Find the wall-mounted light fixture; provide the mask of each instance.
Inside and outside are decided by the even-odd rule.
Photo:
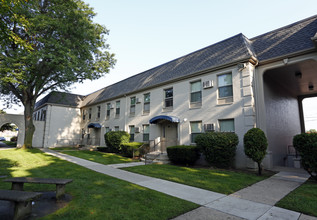
[[[308,88],[310,91],[314,90],[314,85],[311,83],[309,83]]]
[[[298,71],[296,72],[295,73],[295,77],[298,78],[302,78],[302,73]]]

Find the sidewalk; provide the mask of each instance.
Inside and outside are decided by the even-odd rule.
[[[172,182],[160,179],[150,177],[118,169],[119,168],[127,166],[141,165],[145,163],[140,162],[129,164],[104,165],[79,158],[67,155],[47,149],[41,149],[46,153],[52,155],[95,171],[148,188],[185,200],[201,205],[201,207],[192,211],[175,218],[176,220],[191,219],[248,219],[253,220],[257,219],[261,220],[268,219],[311,220],[317,220],[317,219],[300,213],[276,207],[273,205],[279,200],[306,181],[309,176],[307,174],[286,172],[281,172],[265,180],[227,196],[227,195]]]

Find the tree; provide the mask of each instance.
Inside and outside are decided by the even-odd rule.
[[[32,140],[35,129],[32,116],[36,99],[45,92],[58,89],[66,90],[72,84],[76,82],[82,82],[86,79],[94,80],[99,78],[109,71],[115,63],[114,55],[109,52],[109,46],[106,42],[105,37],[109,32],[105,27],[95,23],[92,20],[95,15],[92,9],[81,0],[29,0],[18,7],[11,13],[6,13],[5,16],[1,16],[1,21],[5,23],[6,27],[21,39],[26,44],[32,46],[30,48],[9,39],[1,39],[0,47],[0,93],[7,94],[11,93],[24,105],[25,129],[25,136],[23,148],[28,148],[32,147]],[[18,15],[22,15],[28,25],[22,25],[15,21],[13,17]]]
[[[257,128],[251,128],[244,136],[244,151],[247,156],[257,163],[258,167],[258,175],[262,175],[262,170],[261,163],[264,158],[265,157],[268,144],[267,139],[264,132],[261,129]]]

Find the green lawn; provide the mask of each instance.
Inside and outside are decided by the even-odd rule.
[[[317,181],[311,180],[309,180],[289,194],[277,203],[276,206],[296,211],[310,215],[317,216]]]
[[[108,164],[115,164],[122,163],[135,162],[139,160],[132,160],[134,159],[124,157],[116,154],[110,153],[105,153],[97,151],[81,150],[60,150],[55,148],[54,150],[58,151],[65,154],[77,157],[95,162],[107,165]]]
[[[189,211],[198,207],[198,205],[157,192],[149,189],[98,173],[77,165],[46,154],[37,149],[25,150],[10,149],[10,150],[0,150],[0,176],[6,175],[9,177],[20,177],[24,176],[50,178],[70,178],[74,181],[66,186],[66,193],[71,194],[73,198],[71,202],[65,207],[42,219],[142,219],[169,219]],[[54,190],[56,186],[43,184],[25,184],[25,191],[41,191]],[[10,183],[0,181],[0,189],[10,189]]]
[[[256,174],[236,171],[232,171],[216,169],[200,168],[180,167],[182,166],[165,165],[151,164],[151,165],[123,168],[125,170],[149,176],[163,179],[179,183],[197,187],[212,191],[226,194],[230,194],[255,183],[264,179],[269,176],[257,176]]]

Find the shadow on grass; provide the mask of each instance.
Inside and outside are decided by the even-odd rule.
[[[68,178],[73,179],[72,183],[66,185],[66,192],[72,196],[72,201],[65,207],[57,211],[50,215],[44,217],[44,219],[169,219],[175,217],[198,207],[198,205],[182,200],[151,190],[102,174],[98,173],[77,165],[46,154],[37,149],[29,149],[21,150],[8,150],[0,152],[0,158],[6,166],[5,171],[8,175],[14,177],[23,176],[47,178]],[[24,189],[27,191],[55,191],[55,185],[37,184],[25,184]],[[0,188],[5,189],[9,189],[11,185],[0,180]]]

